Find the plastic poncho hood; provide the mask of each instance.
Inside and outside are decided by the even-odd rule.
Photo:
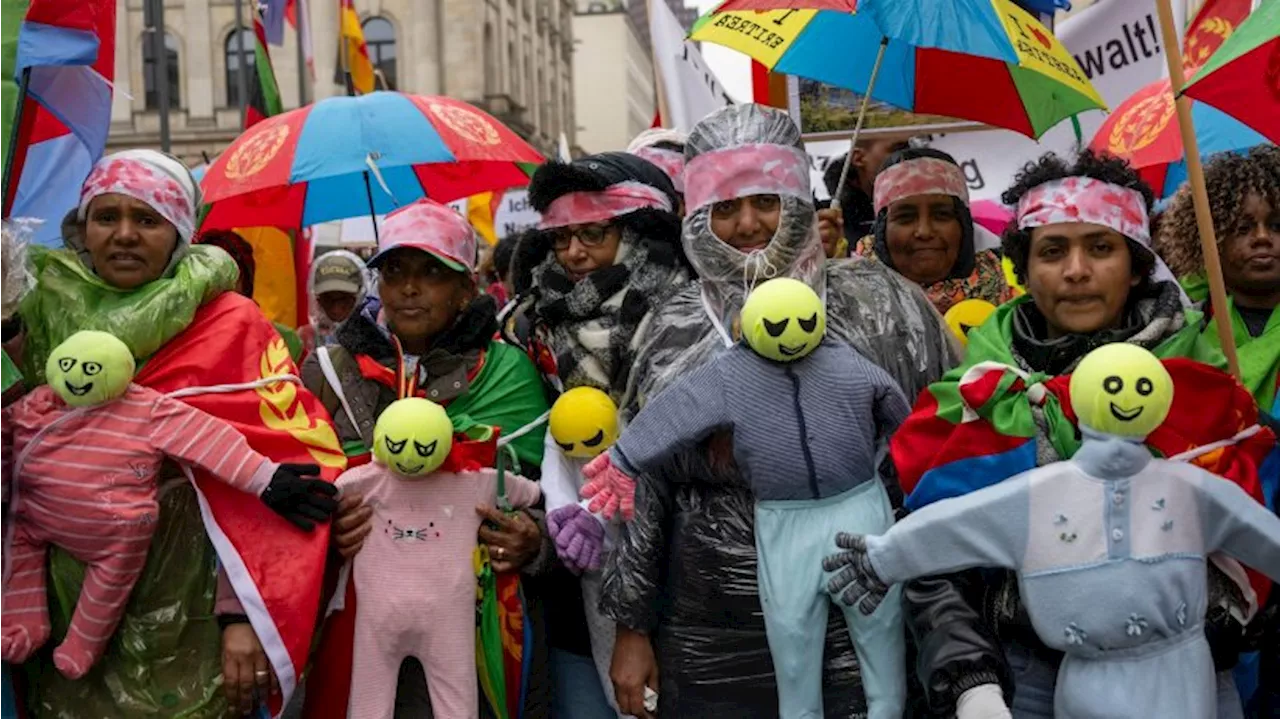
[[[781,276],[801,280],[825,298],[824,251],[814,222],[815,210],[808,182],[807,161],[803,167],[803,188],[781,182],[775,185],[782,202],[777,230],[765,249],[745,253],[720,240],[711,229],[712,204],[690,208],[684,223],[683,240],[685,251],[699,278],[708,308],[725,328],[731,327],[752,286]],[[706,117],[693,128],[686,144],[685,187],[707,184],[714,193],[720,184],[718,197],[729,200],[736,180],[738,157],[749,162],[753,156],[777,155],[781,164],[792,151],[802,163],[804,156],[800,130],[785,112],[750,104],[726,107]],[[742,190],[766,189],[769,184],[765,178],[756,185],[737,183]]]

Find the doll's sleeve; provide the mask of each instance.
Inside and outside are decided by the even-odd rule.
[[[876,397],[873,413],[876,424],[877,445],[887,442],[909,415],[911,410],[910,402],[896,382],[882,369],[867,362],[872,371],[872,379],[876,388]]]
[[[514,508],[526,508],[535,504],[541,496],[541,491],[539,484],[521,476],[508,473],[505,477],[506,488],[509,501]]]
[[[265,490],[278,465],[252,449],[241,433],[228,423],[180,401],[159,395],[152,407],[150,429],[152,447],[166,455],[199,468],[240,490],[259,495]]]
[[[579,480],[581,472],[577,465],[566,457],[550,432],[546,432],[539,484],[546,498],[545,508],[549,512],[571,504],[579,504],[585,507],[587,502],[579,499]]]
[[[3,409],[2,423],[0,421],[0,433],[2,437],[0,447],[0,465],[2,469],[0,476],[0,501],[7,503],[9,496],[9,487],[11,479],[12,463],[15,455],[13,448],[13,417],[12,408],[18,405],[10,405]]]
[[[611,450],[611,456],[617,467],[633,478],[643,472],[653,472],[667,458],[696,445],[717,430],[732,426],[724,393],[731,390],[726,386],[718,363],[712,360],[650,400],[625,429],[621,437]]]
[[[1200,512],[1207,552],[1224,551],[1247,566],[1269,577],[1274,581],[1280,582],[1280,519],[1233,482],[1196,468],[1197,489],[1201,500]]]
[[[883,535],[867,537],[867,553],[877,573],[887,585],[923,576],[943,574],[976,567],[999,567],[1015,569],[1021,564],[1028,538],[1029,479],[1024,475],[963,496],[934,503],[909,515]]]

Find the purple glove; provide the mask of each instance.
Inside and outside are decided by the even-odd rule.
[[[600,568],[604,536],[604,525],[584,508],[576,504],[570,504],[549,512],[546,519],[549,532],[556,546],[559,557],[565,566],[573,572],[578,574]]]

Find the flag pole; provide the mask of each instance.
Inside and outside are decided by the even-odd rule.
[[[245,127],[247,113],[248,91],[246,52],[244,40],[245,29],[243,17],[242,0],[234,0],[234,9],[237,38],[237,51],[238,55],[237,70],[237,80],[240,120],[240,128]]]
[[[670,108],[662,73],[659,63],[655,60],[653,65],[657,106],[660,121],[659,125],[665,127],[675,127],[674,121],[670,112]],[[652,5],[652,0],[646,0],[646,22],[650,23],[652,29],[652,21],[648,20],[653,12]],[[653,59],[657,57],[653,42],[652,31],[649,35],[650,43],[650,54]]]
[[[298,75],[298,107],[302,107],[308,104],[308,89],[306,79],[308,71],[304,41],[306,23],[309,23],[308,12],[308,6],[303,2],[298,2],[296,6],[296,35]]]
[[[1221,265],[1198,144],[1191,113],[1191,99],[1179,93],[1176,99],[1177,116],[1184,149],[1184,154],[1203,254],[1206,274],[1209,283],[1211,304],[1220,341],[1230,372],[1239,380],[1241,375]],[[1185,84],[1183,61],[1176,31],[1170,0],[1156,0],[1170,80],[1174,88],[1182,88]]]

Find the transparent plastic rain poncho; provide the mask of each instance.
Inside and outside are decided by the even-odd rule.
[[[315,333],[316,347],[336,343],[333,339],[341,323],[331,319],[320,306],[315,288],[320,259],[341,258],[347,259],[358,269],[361,287],[357,293],[352,314],[359,312],[363,307],[373,285],[372,274],[363,261],[354,253],[344,250],[334,250],[317,257],[312,261],[307,288],[308,316],[309,322]]]
[[[87,677],[77,681],[67,680],[53,668],[50,653],[64,635],[83,582],[83,566],[63,550],[51,546],[48,589],[53,636],[42,651],[14,672],[24,671],[28,682],[27,703],[34,716],[64,718],[129,716],[174,719],[209,719],[226,716],[227,706],[222,692],[220,631],[212,613],[216,583],[215,554],[205,533],[194,488],[171,466],[162,471],[159,494],[159,517],[145,569],[132,592],[126,613],[104,656]],[[213,248],[180,244],[170,267],[161,278],[129,292],[109,286],[83,263],[76,251],[83,247],[73,222],[64,223],[66,251],[31,246],[29,260],[36,283],[19,307],[27,330],[24,348],[24,365],[28,386],[39,385],[50,349],[81,328],[113,332],[144,360],[187,327],[200,304],[234,287],[238,270],[226,254]]]
[[[33,281],[27,265],[27,247],[39,220],[18,218],[13,220],[5,220],[2,229],[2,247],[0,247],[0,274],[2,274],[2,309],[0,319],[7,320],[16,312],[19,303],[31,288]]]
[[[630,411],[710,358],[727,343],[723,331],[732,332],[746,293],[756,283],[779,275],[802,279],[827,299],[829,335],[850,344],[891,373],[912,398],[955,363],[954,345],[942,321],[920,290],[880,264],[854,260],[826,262],[814,223],[815,211],[808,186],[807,160],[791,151],[800,149],[800,132],[786,114],[754,105],[720,109],[693,128],[686,149],[686,188],[690,211],[684,223],[684,247],[700,278],[665,304],[641,338]],[[723,436],[672,460],[662,471],[639,478],[635,520],[626,524],[606,567],[602,609],[624,625],[650,632],[656,642],[660,678],[660,713],[665,716],[711,716],[724,711],[738,717],[776,717],[776,691],[758,596],[753,497],[730,459]],[[711,204],[697,205],[697,196],[727,200],[696,173],[709,172],[724,177],[723,187],[736,188],[743,196],[769,191],[769,180],[733,168],[695,162],[700,155],[738,148],[765,148],[760,155],[783,159],[790,153],[805,165],[803,173],[780,173],[772,191],[781,194],[781,216],[776,233],[766,249],[747,255],[716,239],[710,230]],[[828,717],[862,717],[866,711],[855,658],[842,617],[833,608],[829,621],[824,675],[825,712]],[[760,176],[772,172],[769,163],[756,163]]]

